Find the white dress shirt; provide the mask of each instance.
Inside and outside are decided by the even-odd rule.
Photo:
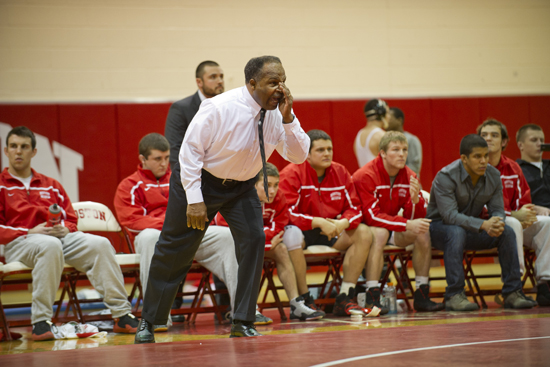
[[[203,202],[201,187],[201,168],[219,178],[245,181],[255,177],[262,168],[258,134],[258,124],[261,107],[253,98],[245,86],[228,91],[202,102],[199,110],[191,122],[185,135],[179,154],[179,161],[181,169],[181,180],[186,193],[188,204]],[[293,123],[283,124],[283,116],[278,109],[267,111],[263,126],[266,161],[276,148],[282,157],[291,162],[299,164],[306,160],[309,150],[310,140],[295,116]]]

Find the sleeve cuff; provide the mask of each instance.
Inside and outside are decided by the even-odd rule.
[[[186,193],[187,200],[188,204],[193,204],[197,203],[204,202],[202,192],[199,187],[199,189],[195,189],[187,190]]]

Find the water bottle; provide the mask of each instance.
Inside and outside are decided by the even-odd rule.
[[[383,295],[385,302],[385,307],[388,307],[389,311],[388,314],[396,314],[397,312],[397,305],[396,288],[394,287],[392,282],[388,282],[386,286],[383,291]]]
[[[61,209],[58,204],[53,203],[49,208],[48,222],[47,227],[52,227],[61,223]]]

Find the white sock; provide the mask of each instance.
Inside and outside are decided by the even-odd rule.
[[[422,285],[427,284],[429,284],[429,277],[427,276],[416,276],[415,279],[415,287],[418,288]]]
[[[379,282],[376,280],[372,281],[367,281],[366,283],[366,287],[367,289],[372,288],[378,287],[379,286]]]
[[[340,293],[341,294],[343,293],[347,295],[349,294],[349,289],[355,287],[355,284],[350,282],[346,282],[344,281],[341,286]]]

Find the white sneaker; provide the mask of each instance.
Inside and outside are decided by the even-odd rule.
[[[302,321],[308,321],[320,319],[324,316],[322,312],[313,309],[305,305],[304,300],[298,297],[295,299],[290,301],[290,308],[291,306],[290,317],[292,319],[298,319]]]

